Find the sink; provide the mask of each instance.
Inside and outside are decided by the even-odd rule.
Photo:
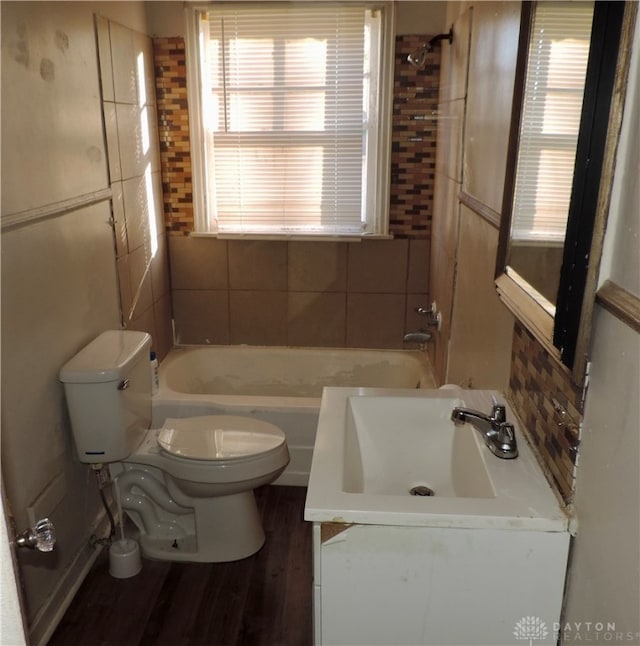
[[[565,531],[568,527],[568,517],[540,468],[514,414],[502,394],[494,391],[402,389],[324,388],[305,508],[305,519],[318,522],[389,525]],[[479,433],[470,424],[456,425],[450,420],[451,411],[458,406],[490,412],[494,397],[506,404],[507,420],[514,424],[520,455],[512,460],[499,459],[490,452]]]
[[[474,390],[410,390],[350,388],[324,388],[305,506],[304,519],[312,521],[314,578],[314,644],[325,646],[350,644],[387,645],[460,646],[464,644],[511,644],[519,626],[534,618],[541,626],[559,626],[570,537],[569,518],[542,472],[513,411],[500,393]],[[494,397],[505,406],[507,420],[514,425],[520,455],[510,460],[493,455],[476,429],[467,423],[456,425],[450,419],[453,408],[462,407],[490,412]],[[533,638],[550,646],[558,640],[553,631],[546,630]]]
[[[490,498],[495,496],[482,451],[482,441],[478,433],[465,426],[455,425],[450,419],[452,408],[464,405],[459,398],[426,398],[359,396],[347,398],[344,446],[343,491],[349,493],[394,495],[403,496],[407,494],[452,497]]]

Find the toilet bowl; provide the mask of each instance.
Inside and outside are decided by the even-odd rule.
[[[64,385],[78,457],[84,463],[108,463],[124,509],[137,527],[143,556],[165,560],[212,562],[231,561],[247,557],[259,550],[265,538],[253,491],[257,487],[274,481],[288,465],[289,454],[284,433],[273,424],[247,417],[216,415],[165,420],[162,429],[149,429],[151,417],[151,383],[149,365],[150,335],[140,332],[119,330],[104,332],[62,367],[60,378]]]
[[[178,419],[168,418],[159,432],[151,434],[130,459],[135,462],[139,459],[162,462],[164,472],[168,473],[182,492],[189,497],[213,497],[235,493],[247,488],[254,488],[277,477],[288,463],[288,452],[284,433],[272,424],[252,418],[228,415],[211,415]]]
[[[166,419],[161,429],[152,429],[147,433],[138,449],[123,461],[122,475],[117,476],[122,505],[138,528],[143,555],[154,558],[165,558],[168,553],[172,560],[218,562],[238,560],[254,554],[263,545],[265,538],[253,491],[256,487],[273,482],[282,472],[290,460],[284,434],[278,427],[263,421],[241,416],[210,415],[190,418]],[[169,502],[155,485],[149,486],[150,478],[165,486]],[[174,517],[169,520],[167,512]]]

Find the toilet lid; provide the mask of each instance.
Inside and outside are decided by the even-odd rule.
[[[272,424],[251,418],[227,415],[211,415],[186,418],[166,418],[158,437],[158,442],[161,448],[170,454],[184,458],[213,461],[240,458],[267,452],[279,447],[285,442],[285,436],[281,429]]]

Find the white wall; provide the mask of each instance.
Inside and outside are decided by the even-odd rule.
[[[598,283],[600,287],[605,280],[611,280],[640,298],[640,207],[640,183],[638,179],[640,175],[640,100],[640,21],[637,20],[632,59],[629,72],[629,85],[627,91],[627,100],[619,142],[616,167],[609,214]]]
[[[9,537],[9,533],[13,531],[5,520],[5,512],[4,497],[0,496],[0,548],[0,643],[13,646],[23,646],[26,642],[26,635],[18,593],[19,582],[15,570],[9,541],[14,539]]]
[[[575,503],[579,526],[570,568],[566,615],[568,624],[567,641],[607,641],[611,643],[640,644],[640,335],[597,305],[595,311],[591,359],[591,376],[586,400],[579,465],[577,471]],[[639,243],[640,219],[638,179],[640,175],[639,149],[640,99],[638,94],[640,70],[640,25],[636,24],[632,66],[616,167],[611,208],[599,281],[609,279],[640,298]],[[615,623],[615,631],[587,629],[584,624],[589,621]],[[606,632],[613,632],[613,638],[604,636]],[[584,622],[579,630],[576,622]]]
[[[447,2],[435,0],[420,1],[412,0],[400,0],[396,2],[396,32],[398,35],[421,34],[435,34],[448,32],[450,25],[446,23],[446,12]]]
[[[400,35],[417,34],[435,34],[448,31],[446,24],[446,0],[398,0],[396,4],[396,33]],[[147,2],[149,33],[154,36],[168,37],[185,35],[184,18],[184,3],[173,0],[163,2]]]
[[[575,627],[576,622],[607,622],[616,624],[616,632],[625,633],[622,639],[610,639],[609,643],[640,643],[640,553],[640,435],[639,431],[640,409],[640,347],[638,334],[606,311],[596,307],[592,361],[592,373],[586,405],[579,465],[577,471],[575,505],[578,521],[578,529],[570,566],[566,616],[574,634],[579,632]],[[597,641],[596,631],[582,629],[582,641]]]

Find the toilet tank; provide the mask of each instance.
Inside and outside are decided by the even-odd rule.
[[[151,379],[150,358],[151,336],[145,332],[117,330],[103,332],[64,365],[60,372],[60,378],[64,386],[74,440],[80,461],[86,463],[102,463],[123,460],[137,448],[151,423]]]

